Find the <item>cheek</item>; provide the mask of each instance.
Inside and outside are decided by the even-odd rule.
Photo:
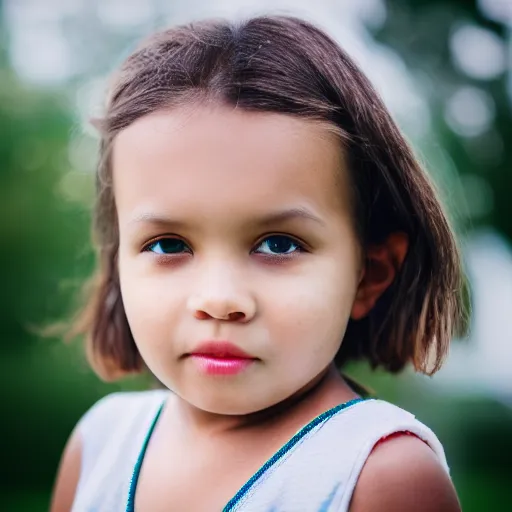
[[[295,277],[281,286],[282,293],[275,293],[273,303],[266,308],[274,326],[274,331],[281,347],[290,349],[286,351],[293,357],[308,358],[312,353],[333,356],[340,344],[349,319],[356,290],[351,265],[341,266],[338,260],[326,259],[309,272],[302,272],[300,278]]]
[[[152,276],[142,275],[134,268],[120,266],[120,286],[126,315],[135,341],[144,358],[146,350],[159,349],[165,346],[169,349],[169,339],[179,318],[179,306],[181,299],[178,293],[179,287],[173,286],[162,276]]]

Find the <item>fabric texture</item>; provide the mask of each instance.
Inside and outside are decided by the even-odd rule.
[[[272,466],[264,472],[230,510],[240,512],[346,512],[359,476],[366,460],[374,447],[381,439],[399,432],[407,432],[420,438],[432,448],[444,469],[449,472],[443,448],[434,433],[408,412],[383,400],[371,399],[356,403],[332,415],[310,430]],[[85,414],[78,426],[82,439],[82,461],[80,478],[72,512],[125,512],[133,470],[147,434],[159,409],[169,393],[164,389],[144,392],[112,394],[101,400]]]

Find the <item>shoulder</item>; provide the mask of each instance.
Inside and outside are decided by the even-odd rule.
[[[433,450],[422,440],[412,436],[399,435],[376,445],[368,457],[360,475],[352,497],[350,512],[393,511],[397,512],[414,510],[418,512],[459,512],[460,508],[455,490],[446,470]]]
[[[108,443],[112,436],[117,435],[119,426],[133,423],[137,417],[144,416],[145,411],[151,413],[164,399],[168,391],[160,390],[155,391],[116,393],[109,394],[95,403],[80,419],[70,437],[63,452],[55,483],[51,508],[51,512],[69,511],[83,475],[89,472],[96,456],[104,445]]]
[[[72,505],[78,484],[80,474],[82,445],[81,447],[81,439],[77,429],[75,429],[68,441],[62,455],[53,492],[50,512],[66,512],[70,510]]]
[[[165,396],[169,393],[167,390],[151,390],[153,391],[131,392],[120,392],[107,395],[94,404],[84,415],[78,423],[77,428],[83,440],[88,439],[92,436],[97,440],[103,435],[115,430],[117,426],[132,422],[142,415],[147,411],[151,411],[163,401]]]
[[[100,454],[107,448],[111,451],[116,446],[120,445],[127,439],[133,439],[141,429],[145,428],[148,421],[152,419],[158,408],[168,394],[168,390],[153,390],[138,392],[120,392],[107,395],[92,406],[83,416],[76,427],[82,443],[82,461],[81,468],[83,473],[87,474]]]
[[[361,447],[361,451],[358,456],[358,467],[360,472],[370,455],[374,456],[375,448],[383,438],[387,438],[401,432],[408,432],[423,442],[420,446],[430,447],[430,451],[436,458],[445,472],[449,474],[449,469],[442,444],[432,430],[420,421],[411,413],[389,402],[379,399],[371,399],[363,402],[356,407],[352,408],[352,416],[347,415],[347,420],[350,420],[351,437],[356,441],[356,445]]]
[[[168,392],[167,390],[157,389],[159,390],[127,392],[117,392],[109,394],[97,401],[84,415],[78,424],[79,428],[94,420],[98,420],[107,416],[113,415],[117,417],[118,415],[125,416],[132,414],[139,409],[149,406],[157,402],[161,402]]]

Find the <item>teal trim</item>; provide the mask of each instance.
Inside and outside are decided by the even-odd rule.
[[[135,494],[137,485],[139,478],[142,465],[149,441],[165,404],[165,399],[160,406],[145,437],[143,444],[134,468],[130,482],[126,511],[127,512],[135,512],[134,508],[135,504]]]
[[[303,438],[317,426],[341,411],[362,401],[372,400],[372,398],[357,398],[336,406],[321,414],[303,427],[265,463],[261,467],[238,491],[223,509],[223,512],[232,512],[261,476],[277,462],[287,453]],[[142,465],[149,441],[166,402],[163,402],[158,411],[147,433],[133,471],[132,477],[130,482],[126,512],[134,512],[135,498],[136,489]]]
[[[242,499],[261,476],[277,462],[288,452],[306,435],[317,426],[321,423],[327,420],[339,412],[357,403],[371,399],[361,398],[357,398],[334,407],[318,416],[306,425],[272,456],[240,489],[224,508],[222,512],[232,512],[236,506]]]

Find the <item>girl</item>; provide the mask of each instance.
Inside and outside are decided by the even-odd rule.
[[[457,246],[432,187],[378,96],[357,67],[331,39],[309,23],[290,17],[258,17],[237,25],[222,21],[197,23],[156,34],[127,59],[114,79],[105,117],[98,124],[102,137],[97,182],[96,232],[100,258],[97,280],[78,329],[87,334],[90,359],[99,376],[109,380],[148,368],[167,389],[109,395],[94,406],[78,424],[63,455],[52,506],[53,512],[263,511],[459,511],[442,446],[432,432],[404,410],[380,400],[361,398],[336,369],[357,357],[396,373],[408,363],[429,375],[439,368],[452,334],[464,327],[461,292],[463,280]]]

